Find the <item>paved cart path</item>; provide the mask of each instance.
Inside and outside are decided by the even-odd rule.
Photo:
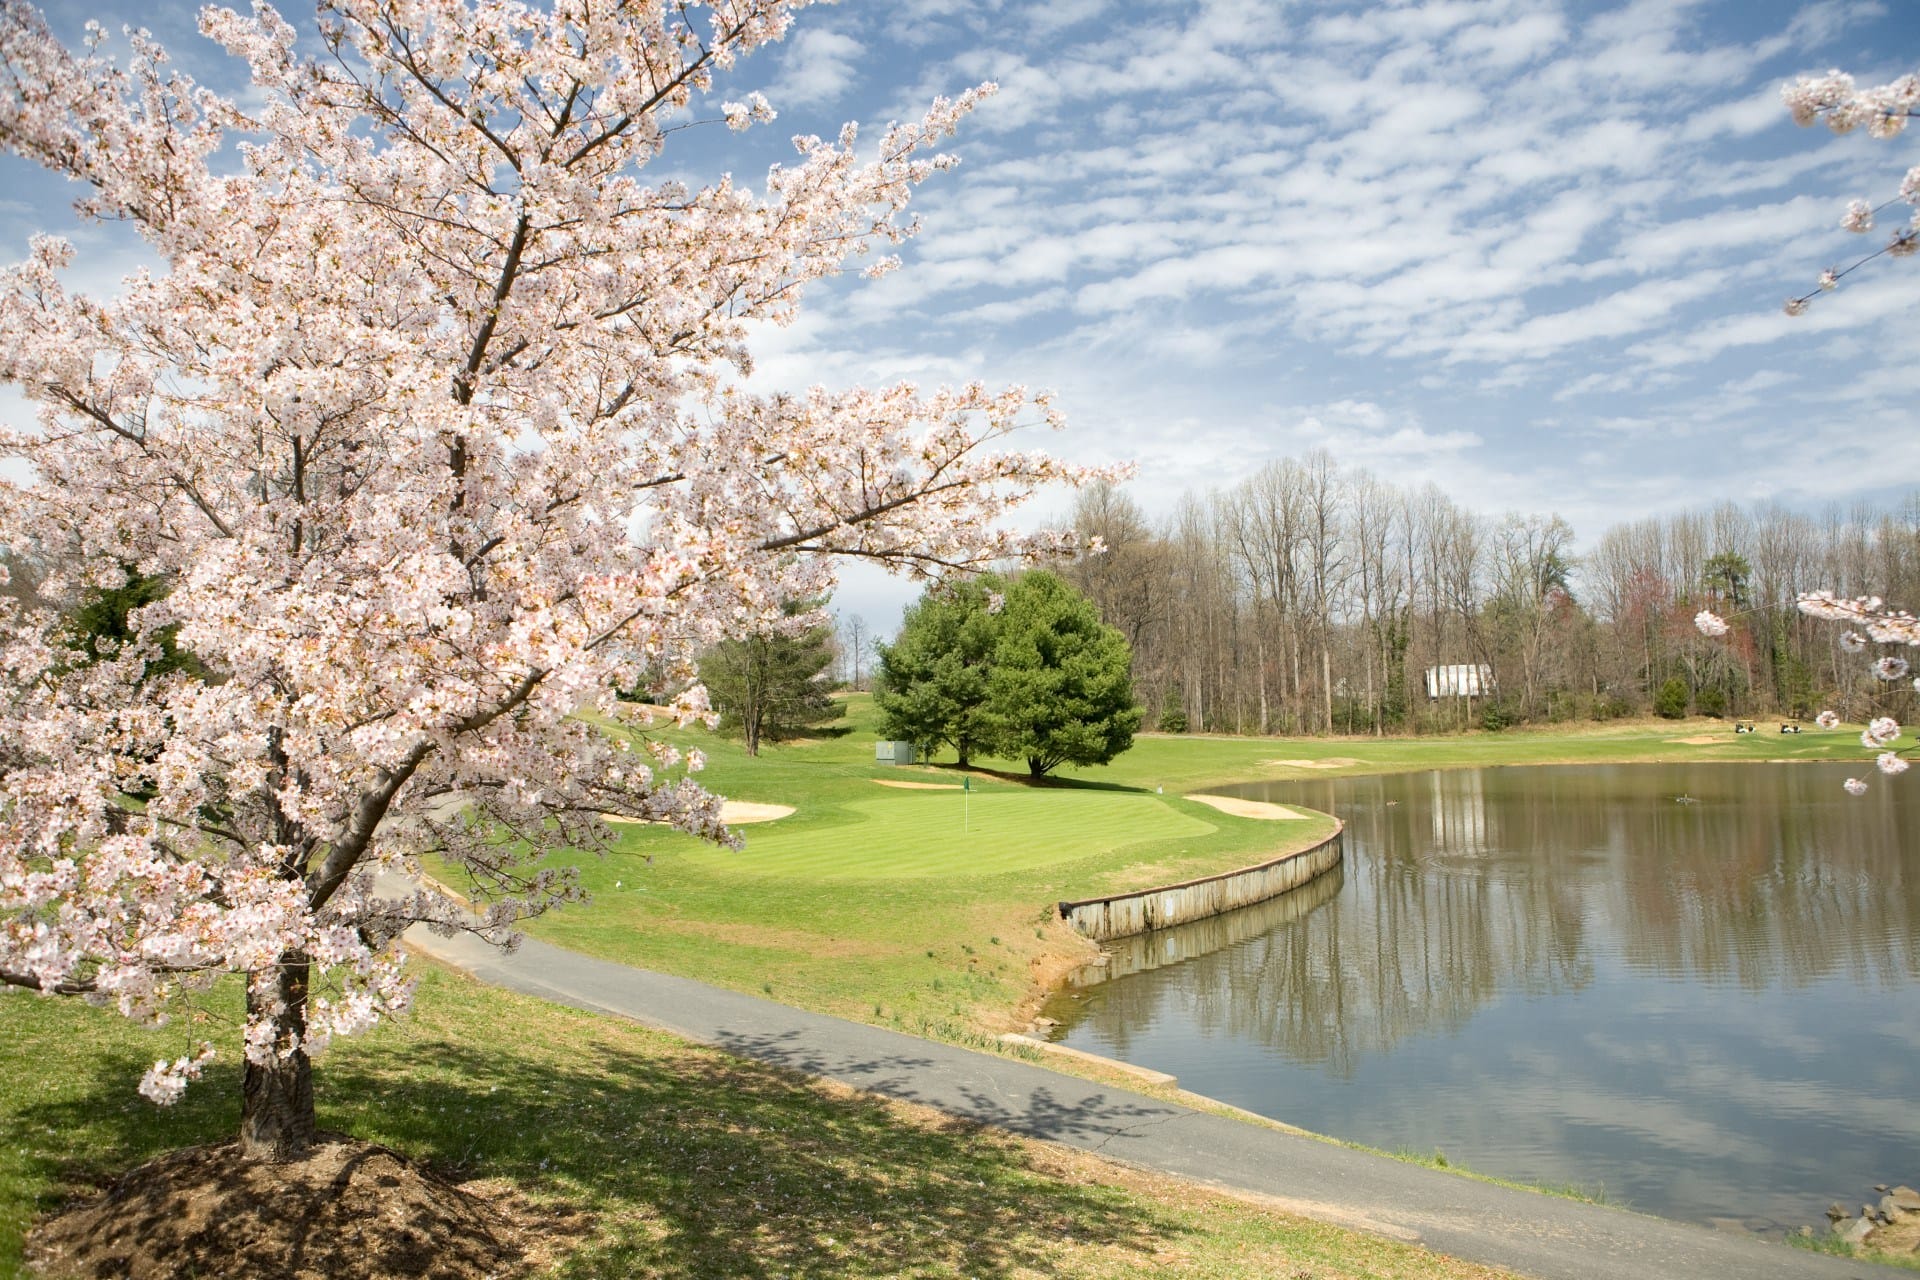
[[[1283,1207],[1547,1280],[1780,1280],[1790,1277],[1888,1277],[1904,1273],[1621,1210],[1493,1185],[1116,1089],[1027,1063],[804,1011],[729,990],[597,959],[529,939],[511,956],[466,935],[444,940],[416,925],[407,942],[490,983],[578,1007],[620,1015],[737,1054],[1160,1171],[1277,1198]]]

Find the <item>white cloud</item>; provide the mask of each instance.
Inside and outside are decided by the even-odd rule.
[[[844,33],[825,27],[802,27],[791,37],[782,53],[782,72],[766,92],[777,109],[827,106],[838,102],[866,69],[860,60],[867,49],[860,41]]]

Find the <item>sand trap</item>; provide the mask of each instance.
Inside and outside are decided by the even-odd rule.
[[[1668,739],[1668,743],[1691,745],[1710,745],[1719,743],[1725,740],[1721,735],[1697,735],[1696,736]]]
[[[1264,820],[1299,820],[1307,816],[1284,806],[1241,798],[1198,794],[1190,794],[1184,798],[1207,805],[1230,815]]]
[[[951,784],[885,779],[872,779],[879,785],[901,789],[932,790],[958,790],[963,789],[962,784]]]
[[[720,811],[721,820],[728,825],[740,825],[777,820],[793,814],[795,810],[793,806],[728,800],[722,803]],[[610,814],[602,814],[603,819],[611,823],[622,824],[641,824],[644,820]]]
[[[1329,757],[1318,759],[1273,759],[1260,762],[1264,765],[1314,769],[1329,769],[1349,767],[1363,764],[1361,760],[1348,757]]]

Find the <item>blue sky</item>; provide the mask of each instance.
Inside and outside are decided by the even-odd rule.
[[[852,118],[871,136],[932,98],[992,78],[1001,87],[952,144],[964,164],[926,185],[915,204],[925,227],[894,276],[816,289],[795,326],[762,335],[760,385],[980,379],[1053,388],[1072,426],[1030,442],[1078,461],[1137,460],[1133,496],[1157,515],[1186,491],[1228,486],[1264,462],[1317,447],[1402,485],[1432,481],[1483,514],[1557,511],[1589,541],[1611,522],[1721,500],[1777,499],[1801,508],[1902,493],[1919,483],[1920,263],[1880,261],[1792,320],[1779,304],[1881,241],[1837,229],[1847,199],[1887,200],[1920,150],[1920,131],[1889,142],[1795,127],[1777,97],[1793,75],[1841,67],[1874,84],[1920,68],[1920,8],[1911,1],[1668,0],[1592,4],[1545,0],[1439,0],[1385,4],[1075,0],[848,0],[804,12],[786,44],[743,62],[715,98],[764,89],[781,118],[745,137],[701,129],[666,160],[697,180],[725,167],[754,178],[797,131],[829,135]],[[18,258],[32,229],[66,223],[63,192],[9,161],[0,208],[0,252]],[[197,75],[217,65],[183,5],[140,11]],[[839,604],[887,630],[911,591],[861,577],[851,580]],[[48,11],[62,30],[132,11],[63,1]],[[1063,514],[1062,498],[1037,505],[1035,519]]]

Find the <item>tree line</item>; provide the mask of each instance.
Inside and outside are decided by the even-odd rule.
[[[1414,732],[1662,714],[1801,717],[1824,705],[1856,718],[1896,697],[1834,651],[1831,631],[1797,612],[1796,595],[1818,589],[1904,601],[1920,598],[1920,493],[1892,507],[1861,504],[1811,517],[1776,503],[1717,506],[1613,525],[1578,554],[1574,527],[1556,513],[1509,513],[1496,519],[1467,509],[1434,485],[1399,487],[1318,451],[1269,463],[1231,488],[1183,496],[1170,515],[1156,522],[1122,489],[1103,482],[1080,491],[1070,521],[1080,535],[1102,539],[1106,553],[1081,557],[1062,571],[1127,639],[1149,728],[1278,734]],[[1470,695],[1428,697],[1428,670],[1484,667],[1490,685]],[[1702,608],[1730,617],[1731,634],[1709,641],[1692,624]]]

